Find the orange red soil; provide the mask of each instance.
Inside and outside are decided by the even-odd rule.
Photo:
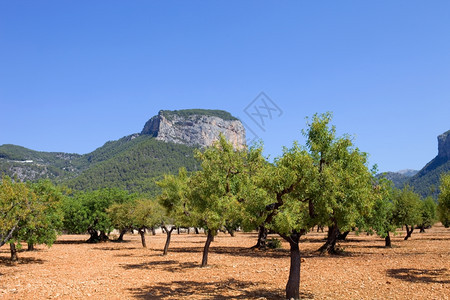
[[[282,249],[262,251],[248,249],[256,242],[257,233],[237,233],[236,238],[220,233],[211,245],[208,268],[199,268],[205,238],[203,234],[198,235],[182,233],[178,235],[174,232],[168,256],[161,255],[165,240],[165,234],[147,235],[147,249],[141,247],[139,235],[127,234],[123,243],[111,242],[92,244],[83,243],[89,236],[81,235],[62,235],[51,248],[37,245],[37,252],[20,251],[18,263],[9,262],[9,246],[0,247],[0,299],[88,299],[284,299],[284,290],[289,270],[289,247],[284,241]],[[450,299],[450,229],[446,229],[439,224],[423,233],[414,232],[409,241],[403,241],[403,234],[392,238],[393,248],[389,249],[384,248],[384,240],[374,236],[350,234],[340,245],[345,251],[340,256],[320,256],[315,252],[323,242],[325,234],[312,232],[302,238],[300,247],[303,259],[301,267],[301,297],[305,299]]]

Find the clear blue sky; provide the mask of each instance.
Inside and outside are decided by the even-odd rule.
[[[305,116],[332,110],[338,132],[351,134],[357,146],[370,154],[370,164],[378,164],[380,171],[397,170],[407,168],[420,169],[437,154],[437,135],[450,129],[450,1],[142,1],[0,1],[0,144],[16,144],[36,150],[87,153],[110,141],[142,130],[144,123],[161,109],[205,108],[224,109],[241,118],[265,143],[266,153],[273,157],[279,155],[283,146],[290,146],[294,140],[303,141],[300,130],[305,127]],[[243,111],[260,92],[265,92],[283,112],[265,123],[263,132]]]

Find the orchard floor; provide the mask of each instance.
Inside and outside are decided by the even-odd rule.
[[[20,251],[18,263],[9,263],[9,246],[0,247],[0,299],[148,299],[283,299],[289,268],[289,246],[284,242],[282,249],[263,252],[248,249],[255,243],[257,233],[238,233],[235,238],[221,233],[211,245],[208,268],[199,268],[205,236],[185,233],[178,235],[174,233],[169,254],[161,257],[165,234],[147,235],[148,248],[142,248],[138,235],[127,234],[123,243],[111,242],[96,244],[85,244],[87,236],[73,235],[62,235],[51,248],[39,246],[35,252]],[[339,243],[344,250],[341,256],[318,256],[315,250],[323,243],[324,233],[310,233],[303,237],[300,247],[304,258],[301,269],[301,298],[309,299],[450,299],[450,230],[438,225],[421,234],[414,232],[410,240],[403,241],[402,235],[393,238],[393,249],[384,249],[384,240],[371,236],[350,234],[347,241]]]

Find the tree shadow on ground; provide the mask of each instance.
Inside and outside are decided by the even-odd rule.
[[[178,264],[179,262],[180,261],[172,260],[169,260],[165,261],[156,261],[146,262],[138,264],[126,264],[122,265],[123,268],[128,270],[131,269],[150,269],[154,267],[155,266],[165,266],[169,265]]]
[[[43,264],[47,261],[41,259],[37,259],[29,257],[19,257],[19,260],[17,261],[10,261],[12,260],[8,257],[0,257],[0,263],[1,265],[10,266],[14,266],[18,264],[20,265],[22,264],[26,265],[27,264]]]
[[[280,290],[268,289],[258,287],[258,283],[247,281],[242,281],[234,279],[229,279],[222,282],[209,282],[183,281],[176,281],[165,283],[158,283],[140,288],[129,289],[134,298],[143,299],[176,299],[195,298],[220,300],[235,299],[284,299],[284,291]],[[315,295],[308,293],[301,293],[301,299],[313,299]]]
[[[265,251],[243,247],[234,247],[228,246],[230,247],[210,247],[209,254],[224,254],[233,256],[250,257],[254,257],[256,256],[270,258],[285,258],[290,256],[290,253],[288,249],[284,249],[266,250]],[[173,248],[169,250],[169,252],[178,253],[199,253],[199,254],[203,252],[203,247],[190,247],[188,248]]]
[[[113,251],[128,250],[132,250],[139,249],[136,247],[95,247],[91,249],[105,251]]]
[[[54,242],[55,245],[60,244],[64,245],[79,244],[87,244],[86,240],[58,240]]]
[[[415,237],[414,240],[432,241],[446,241],[450,240],[450,237]],[[412,236],[411,238],[413,238]]]
[[[434,269],[426,270],[428,269],[405,268],[399,268],[397,269],[391,269],[387,270],[387,275],[391,277],[409,282],[418,283],[437,283],[446,284],[450,283],[450,279],[443,279],[446,278],[450,278],[450,274],[446,268],[438,269]]]

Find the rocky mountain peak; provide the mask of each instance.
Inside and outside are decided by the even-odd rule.
[[[240,149],[245,147],[245,130],[241,122],[226,111],[218,110],[193,109],[189,110],[177,110],[173,111],[163,110],[146,122],[141,134],[150,135],[161,141],[204,147],[211,146],[218,138],[220,134],[223,134],[227,140],[231,142],[235,148]]]
[[[450,157],[450,130],[438,136],[438,157],[441,158],[449,159]]]

